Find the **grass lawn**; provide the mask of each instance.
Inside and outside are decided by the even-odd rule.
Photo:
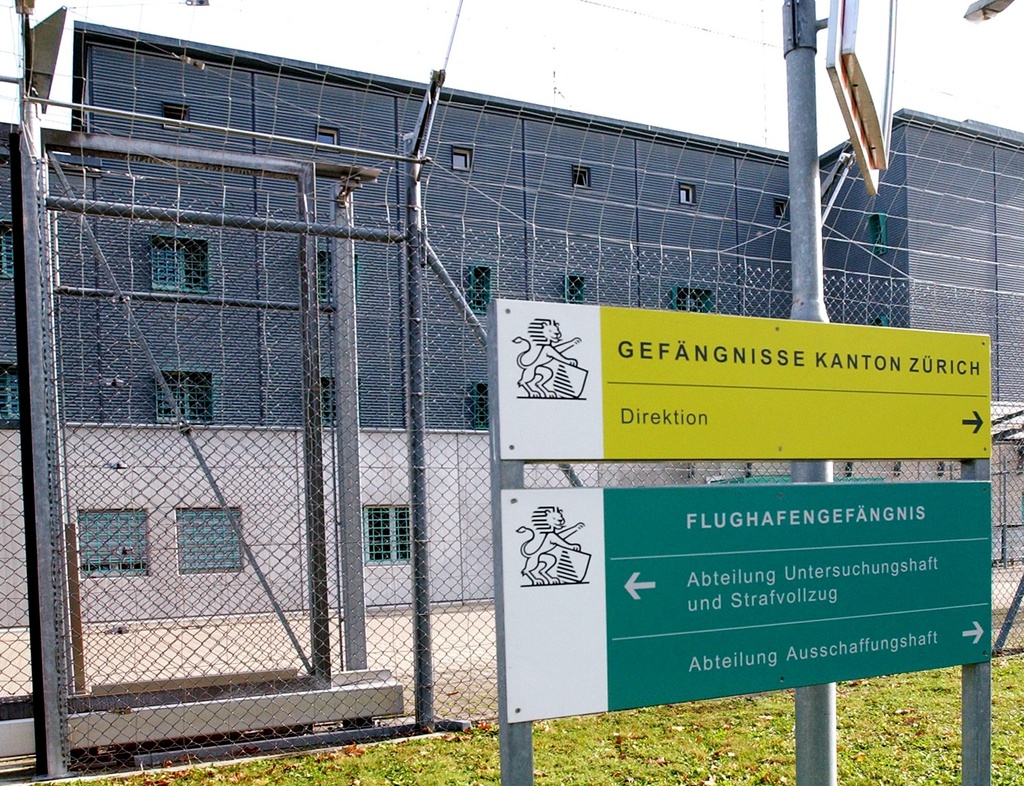
[[[535,723],[534,728],[536,784],[671,784],[685,786],[724,786],[734,784],[795,784],[794,715],[791,691]],[[960,669],[947,669],[844,683],[838,686],[838,763],[840,784],[872,784],[959,784]],[[102,781],[120,786],[182,786],[217,783],[245,786],[283,786],[312,783],[345,786],[411,786],[499,784],[497,725],[484,724],[470,731],[375,745],[354,745],[321,754],[280,757],[213,767],[157,771]],[[993,785],[1024,785],[1024,657],[993,661]]]

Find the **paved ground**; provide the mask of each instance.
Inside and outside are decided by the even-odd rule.
[[[301,663],[280,622],[270,614],[249,617],[87,626],[83,635],[88,690],[113,691],[118,685],[148,681],[188,683],[206,676],[301,670]],[[496,712],[496,676],[493,605],[488,602],[436,608],[431,616],[436,713],[449,718],[492,717]],[[373,611],[367,618],[368,667],[388,670],[406,686],[406,705],[411,709],[413,680],[412,619],[409,610]],[[27,632],[23,629],[6,629],[0,632],[0,696],[26,695],[29,691]],[[1024,574],[1024,566],[1015,565],[993,570],[993,625],[998,630]],[[1024,612],[1006,641],[1009,649],[1024,649]],[[308,623],[295,617],[290,621],[297,640],[308,647]],[[338,641],[336,624],[332,631],[333,641]]]

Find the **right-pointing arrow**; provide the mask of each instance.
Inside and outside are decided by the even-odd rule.
[[[977,434],[984,422],[978,411],[973,411],[973,419],[963,419],[961,424],[974,427],[972,434]]]
[[[640,582],[636,580],[640,577],[640,572],[634,572],[627,581],[625,585],[626,590],[634,600],[640,600],[640,596],[637,590],[644,589],[652,589],[656,588],[656,582],[652,581]]]
[[[973,621],[973,628],[962,632],[962,636],[967,637],[973,637],[974,639],[973,643],[978,644],[984,632],[984,630],[978,621]]]

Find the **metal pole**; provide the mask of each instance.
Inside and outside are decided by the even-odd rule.
[[[816,49],[816,21],[814,0],[786,0],[783,7],[784,45],[787,75],[792,276],[792,319],[816,322],[828,322],[824,301],[820,190],[814,64]],[[835,683],[796,689],[796,773],[798,786],[835,786],[837,779]],[[794,461],[791,465],[792,482],[831,482],[833,464],[828,461]]]
[[[992,736],[991,697],[991,660],[981,663],[965,664],[962,669],[962,786],[991,786],[991,742]],[[963,461],[961,474],[962,480],[990,481],[990,460]]]
[[[404,138],[404,153],[408,158],[406,165],[406,244],[407,424],[409,458],[411,553],[413,589],[413,619],[415,724],[425,731],[433,731],[435,724],[430,618],[430,580],[426,461],[426,426],[423,279],[427,264],[420,181],[439,94],[444,81],[444,71],[435,71],[425,95],[415,129]]]
[[[69,773],[64,742],[67,738],[61,678],[64,652],[59,644],[60,604],[54,579],[56,563],[54,507],[52,498],[50,452],[47,423],[49,393],[45,370],[48,366],[43,305],[45,300],[37,168],[28,136],[34,132],[30,109],[25,106],[24,133],[15,132],[10,135],[14,253],[16,332],[18,370],[27,585],[33,708],[37,776],[62,777]]]
[[[320,356],[320,319],[316,273],[316,254],[314,237],[302,235],[299,247],[301,340],[302,345],[303,445],[303,465],[305,477],[306,507],[305,515],[308,558],[311,650],[310,657],[313,676],[328,682],[331,676],[330,620],[326,542],[326,519],[324,485],[322,398]],[[302,220],[308,222],[314,213],[315,183],[314,171],[311,165],[297,181],[299,205]]]
[[[407,418],[410,484],[410,510],[412,545],[413,615],[415,706],[415,721],[417,726],[425,731],[432,731],[434,722],[433,685],[430,620],[429,543],[426,475],[426,426],[423,309],[423,275],[425,256],[420,183],[421,163],[406,164],[406,226],[408,235],[406,244],[407,376]],[[414,154],[410,146],[406,151],[409,156]]]
[[[341,571],[341,598],[343,609],[342,633],[344,658],[342,667],[351,670],[367,668],[361,508],[361,483],[359,453],[359,421],[355,265],[355,249],[353,241],[336,239],[332,243],[333,276],[332,293],[334,332],[335,450],[338,462],[335,468],[337,538]],[[353,218],[352,192],[341,183],[336,183],[332,204],[335,223],[340,227],[352,226]]]
[[[534,786],[532,722],[509,722],[506,676],[506,653],[504,615],[504,573],[502,556],[503,548],[501,509],[501,491],[524,488],[524,462],[499,460],[500,452],[500,407],[498,393],[497,362],[498,347],[495,339],[488,344],[490,434],[491,454],[492,549],[493,555],[496,634],[499,734],[500,782],[505,786]],[[486,330],[493,340],[497,335],[497,319],[492,306]]]

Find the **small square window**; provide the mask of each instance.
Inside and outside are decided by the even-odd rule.
[[[488,397],[489,393],[488,384],[483,382],[479,382],[472,385],[469,392],[469,410],[470,428],[476,430],[485,430],[489,428],[489,404]]]
[[[787,217],[788,211],[788,199],[784,198],[774,198],[773,203],[774,217],[778,219],[783,219]]]
[[[211,372],[193,371],[167,370],[162,372],[181,416],[189,423],[211,423],[213,419],[213,380]],[[156,387],[156,414],[158,422],[175,422],[174,408],[167,400],[159,385]]]
[[[188,105],[179,103],[162,102],[162,116],[167,119],[175,121],[186,122],[190,121],[190,110]],[[175,123],[164,124],[164,128],[185,131],[189,129],[183,128]]]
[[[240,510],[232,509],[228,512],[222,509],[178,509],[176,516],[179,572],[184,574],[224,572],[239,572],[242,567]]]
[[[591,171],[590,167],[578,165],[573,165],[571,170],[572,178],[572,184],[574,187],[591,188]]]
[[[700,313],[711,313],[713,309],[713,298],[710,290],[679,286],[673,287],[670,293],[670,306],[673,310]]]
[[[458,171],[471,171],[473,166],[473,147],[452,146],[451,151],[451,169]]]
[[[478,313],[485,313],[491,298],[492,280],[492,268],[485,265],[478,265],[470,268],[467,283],[467,300],[473,312]]]
[[[18,377],[16,366],[12,365],[0,365],[0,421],[9,420],[18,420],[20,416]]]
[[[336,420],[336,395],[334,378],[329,376],[320,377],[320,387],[321,417],[324,425],[329,427],[334,425]]]
[[[141,510],[122,510],[118,511],[81,511],[78,515],[78,554],[81,571],[87,575],[147,575],[148,563],[146,528],[146,512]]]
[[[695,203],[695,196],[696,190],[694,184],[682,183],[678,183],[678,200],[680,205],[691,205]]]
[[[583,303],[585,298],[585,279],[582,275],[570,273],[564,277],[563,286],[563,298],[566,303]]]
[[[891,324],[889,315],[884,313],[878,314],[872,318],[870,324],[874,326],[880,326],[887,327]]]
[[[150,238],[151,277],[152,287],[155,290],[189,293],[208,293],[210,278],[208,246],[207,241],[202,239],[155,235]]]
[[[409,507],[404,506],[368,506],[363,508],[363,518],[367,563],[407,562],[411,556],[411,540]]]
[[[315,132],[315,139],[318,144],[338,145],[338,133],[338,129],[329,126],[317,125]]]
[[[317,296],[320,303],[329,305],[333,299],[333,271],[334,265],[330,238],[318,238],[316,246],[316,272]]]
[[[8,222],[0,222],[0,279],[9,279],[13,278],[14,268],[14,238],[12,225]]]
[[[886,214],[876,213],[868,216],[868,231],[873,254],[877,256],[884,256],[888,249],[887,226],[887,218]]]

